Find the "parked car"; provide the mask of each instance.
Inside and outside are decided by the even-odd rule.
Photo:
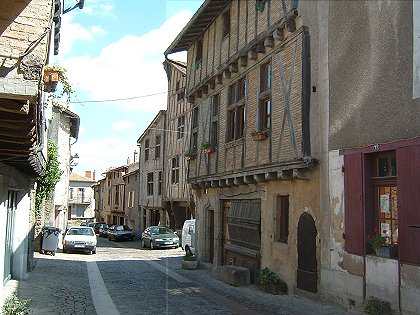
[[[66,253],[70,251],[82,251],[87,252],[91,254],[95,254],[96,252],[97,239],[94,231],[92,227],[82,226],[78,226],[76,227],[70,227],[67,231],[64,237],[63,244],[63,252]]]
[[[182,249],[184,249],[186,253],[190,252],[188,253],[194,254],[195,252],[195,245],[196,241],[195,226],[196,220],[194,219],[190,219],[192,220],[186,220],[184,223],[182,231]]]
[[[107,226],[106,224],[102,222],[102,223],[97,222],[95,223],[89,224],[89,226],[93,227],[94,230],[97,235],[99,234],[99,230],[104,227]]]
[[[108,238],[108,232],[112,229],[113,229],[115,225],[107,225],[106,227],[102,229],[102,234],[101,232],[99,236],[102,237]]]
[[[98,230],[97,234],[101,237],[107,237],[108,224],[104,223],[100,223],[98,227]]]
[[[145,230],[142,234],[141,243],[142,241],[142,247],[145,248],[147,247],[151,249],[158,248],[177,248],[179,245],[179,237],[170,229],[166,227],[160,226],[151,226]]]
[[[117,241],[130,240],[134,240],[135,236],[134,232],[128,226],[124,225],[115,225],[108,229],[108,233],[107,234],[110,241],[112,240]]]

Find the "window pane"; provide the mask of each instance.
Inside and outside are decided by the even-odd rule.
[[[236,135],[236,139],[238,139],[242,137],[243,135],[244,126],[244,122],[245,116],[244,118],[245,113],[244,110],[244,106],[241,106],[237,108],[237,122]]]
[[[378,158],[378,176],[381,177],[385,177],[389,173],[388,164],[388,159],[385,157],[381,158]]]

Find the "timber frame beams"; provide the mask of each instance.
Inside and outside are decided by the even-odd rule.
[[[26,172],[38,174],[42,171],[43,167],[38,150],[38,113],[36,103],[32,103],[28,100],[16,100],[0,98],[0,161],[21,169]]]
[[[302,161],[297,161],[287,164],[256,169],[255,168],[248,170],[238,171],[234,173],[224,174],[213,176],[208,176],[190,179],[189,181],[193,189],[220,188],[236,186],[249,185],[270,181],[283,180],[287,181],[298,180],[309,180],[305,173],[317,164],[317,160],[313,159],[306,159]]]
[[[246,67],[251,62],[257,60],[260,54],[263,55],[273,50],[276,46],[283,45],[289,41],[295,34],[297,28],[296,18],[298,17],[298,13],[296,9],[294,9],[285,17],[275,24],[271,26],[269,30],[261,34],[247,45],[230,58],[227,62],[219,66],[217,72],[206,78],[193,88],[187,91],[187,96],[190,101],[194,101],[195,99],[207,96],[209,92],[208,86],[213,89],[214,85],[209,83],[222,84],[224,80],[229,80],[232,73],[235,73],[239,71],[239,67]],[[202,89],[205,85],[206,89]]]

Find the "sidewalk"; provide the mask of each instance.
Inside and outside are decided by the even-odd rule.
[[[301,296],[293,295],[273,295],[264,292],[254,285],[243,287],[234,287],[216,279],[211,275],[211,271],[206,269],[188,270],[181,269],[181,258],[177,263],[173,264],[173,258],[170,258],[171,262],[171,268],[181,275],[192,280],[208,289],[235,301],[252,309],[266,313],[284,315],[305,315],[309,314],[314,315],[355,315],[360,313],[354,311],[348,312],[340,306],[312,300]]]
[[[37,265],[34,271],[30,273],[28,279],[19,283],[17,291],[18,296],[31,299],[31,310],[30,314],[48,315],[57,314],[63,315],[84,314],[96,314],[91,298],[88,278],[87,273],[86,262],[66,259],[60,259],[60,253],[53,257],[34,253],[37,260]]]
[[[160,258],[160,263],[180,275],[193,281],[195,285],[203,287],[207,290],[218,294],[258,312],[264,313],[284,315],[353,315],[361,313],[354,311],[349,312],[339,305],[335,305],[312,300],[301,296],[293,295],[272,295],[264,292],[254,285],[243,287],[234,287],[216,279],[212,276],[210,270],[202,268],[195,270],[182,270],[181,265],[182,256],[164,257]],[[139,242],[132,242],[128,243],[116,243],[117,247],[130,248],[134,250],[141,248]],[[152,253],[154,251],[146,251]]]

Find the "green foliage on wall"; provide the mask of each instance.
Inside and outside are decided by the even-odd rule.
[[[48,150],[46,168],[44,173],[39,177],[37,181],[37,185],[35,203],[35,213],[37,217],[40,213],[40,210],[44,200],[50,196],[54,190],[56,185],[59,181],[63,172],[60,169],[60,163],[58,159],[58,150],[56,144],[49,140],[48,145]]]

